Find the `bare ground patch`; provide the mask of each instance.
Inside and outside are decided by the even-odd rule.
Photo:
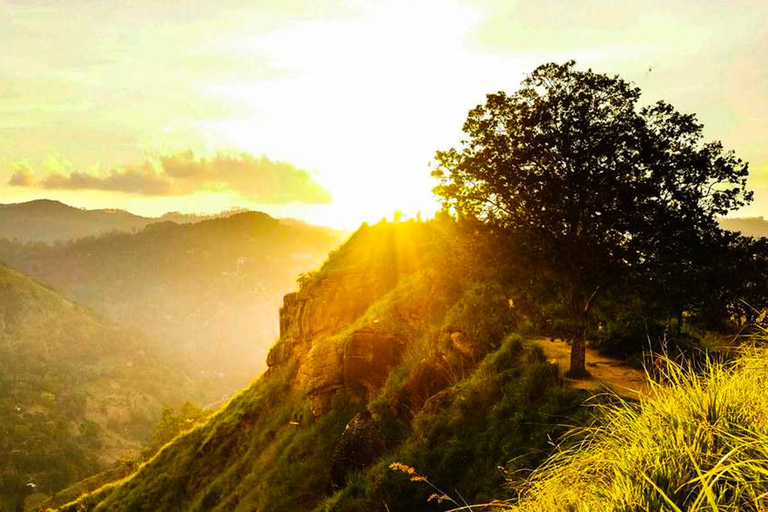
[[[648,380],[645,372],[629,366],[620,361],[600,354],[594,349],[586,348],[586,366],[592,378],[582,380],[566,379],[574,388],[590,390],[611,390],[623,398],[636,399],[648,390]],[[570,365],[570,345],[559,339],[553,341],[548,338],[538,338],[531,341],[541,347],[550,363],[558,365],[559,374],[564,376]]]

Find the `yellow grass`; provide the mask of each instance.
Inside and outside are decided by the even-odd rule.
[[[668,360],[660,383],[653,383],[647,395],[641,397],[639,403],[629,403],[617,398],[617,405],[601,406],[600,419],[591,427],[570,433],[580,441],[571,448],[560,450],[540,469],[534,473],[520,501],[502,507],[519,512],[538,511],[751,511],[768,510],[768,349],[761,347],[744,348],[738,359],[727,363],[707,361],[696,370],[686,369]]]

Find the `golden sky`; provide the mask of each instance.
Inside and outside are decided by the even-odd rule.
[[[284,1],[237,0],[0,0],[0,203],[46,197],[89,208],[123,208],[151,216],[170,210],[209,212],[241,206],[340,227],[356,227],[362,220],[375,221],[397,209],[428,214],[436,208],[428,166],[436,150],[456,145],[466,113],[492,91],[515,91],[525,74],[543,62],[575,59],[579,67],[623,76],[641,86],[644,101],[667,100],[683,111],[697,113],[709,138],[719,139],[750,163],[756,202],[739,215],[768,215],[768,5],[767,1],[675,0],[537,0]]]

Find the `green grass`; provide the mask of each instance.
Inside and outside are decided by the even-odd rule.
[[[489,501],[503,491],[508,499],[516,494],[516,490],[505,486],[505,475],[514,475],[521,479],[528,469],[536,467],[550,452],[550,439],[556,438],[573,425],[587,418],[581,407],[585,394],[564,385],[558,377],[556,368],[548,363],[540,351],[525,348],[519,336],[511,334],[474,369],[438,394],[416,413],[409,425],[402,425],[403,437],[377,463],[362,472],[351,475],[346,486],[319,504],[315,512],[348,512],[367,510],[388,510],[429,511],[448,510],[463,502]],[[411,481],[410,476],[389,468],[394,462],[410,466],[455,499],[455,503],[428,500],[437,490],[423,481]],[[381,427],[392,422],[390,404],[396,402],[395,389],[390,388],[387,396],[373,402],[369,407]],[[408,381],[399,383],[400,390],[408,390]]]
[[[531,478],[523,501],[504,507],[516,511],[709,511],[768,511],[768,348],[747,348],[734,360],[725,363],[708,360],[697,369],[683,368],[668,360],[662,383],[655,383],[649,393],[636,404],[623,402],[601,407],[598,423],[591,427],[574,431],[571,435],[582,439],[571,448],[559,451]]]
[[[322,510],[347,511],[381,509],[384,502],[393,510],[435,510],[427,491],[388,469],[394,460],[413,464],[471,500],[486,499],[504,487],[504,470],[535,467],[548,453],[549,438],[561,435],[580,408],[584,395],[562,386],[555,370],[538,351],[525,349],[519,337],[504,335],[518,324],[518,315],[499,286],[490,283],[456,282],[455,274],[416,270],[402,276],[394,289],[384,291],[354,322],[318,342],[329,351],[359,328],[379,330],[405,341],[408,348],[382,388],[368,401],[350,392],[350,396],[338,395],[327,412],[316,418],[310,412],[309,399],[294,382],[296,368],[278,366],[219,411],[204,424],[171,442],[129,479],[80,498],[62,509],[68,511],[97,510],[212,510],[242,511]],[[350,469],[340,490],[332,486],[333,456],[340,437],[351,417],[368,408],[385,445],[380,458],[366,469]],[[465,347],[473,347],[471,356],[457,352],[453,333],[462,332]],[[426,407],[429,397],[443,398]]]

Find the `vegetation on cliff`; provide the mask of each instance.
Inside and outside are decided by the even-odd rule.
[[[513,500],[529,488],[525,478],[555,450],[568,452],[579,439],[557,440],[572,427],[593,421],[594,408],[582,407],[589,394],[569,388],[539,350],[526,342],[526,336],[551,330],[551,299],[507,252],[507,237],[481,223],[442,216],[433,221],[363,226],[316,271],[302,276],[300,291],[287,295],[280,316],[281,336],[268,355],[269,371],[200,426],[170,442],[132,475],[84,495],[59,510],[264,510],[356,511],[361,510],[448,510],[457,504]],[[435,489],[389,468],[394,463],[414,467],[456,501],[429,501]],[[600,309],[606,316],[605,330],[620,334],[626,326]],[[656,316],[659,325],[675,320]]]

